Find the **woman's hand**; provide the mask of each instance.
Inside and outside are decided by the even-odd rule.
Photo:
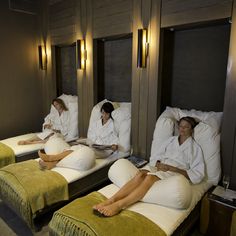
[[[44,129],[51,129],[52,127],[52,125],[50,124],[45,124],[44,127]]]
[[[157,171],[165,171],[163,172],[170,171],[171,170],[171,166],[166,164],[160,163],[162,162],[157,162],[156,165]]]
[[[61,133],[61,131],[59,130],[54,129],[52,130],[56,133]]]
[[[114,152],[115,151],[118,149],[118,145],[114,144],[112,146],[111,144],[111,148]]]

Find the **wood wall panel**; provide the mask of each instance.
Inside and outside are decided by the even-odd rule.
[[[131,33],[132,31],[132,13],[133,5],[132,7],[133,1],[131,0],[115,0],[111,1],[107,0],[93,0],[92,4],[93,16],[93,37],[96,38],[100,38],[109,36],[122,34],[127,33]]]
[[[151,143],[157,115],[157,104],[158,72],[159,39],[160,35],[160,17],[161,1],[155,1],[152,0],[148,1],[134,1],[133,32],[133,46],[132,89],[132,141],[134,153],[147,159],[149,158]],[[150,47],[149,55],[147,59],[147,68],[137,68],[137,30],[140,28],[148,28],[148,40]]]
[[[53,45],[64,44],[70,44],[74,42],[76,37],[76,1],[74,0],[64,0],[62,1],[57,2],[54,4],[49,6],[49,15],[50,13],[49,27],[51,40]]]
[[[148,108],[147,127],[147,139],[146,156],[148,157],[150,156],[152,139],[153,139],[153,133],[155,128],[156,120],[160,113],[160,88],[161,88],[159,79],[159,58],[160,44],[157,42],[160,42],[160,35],[161,15],[161,0],[152,2],[151,16],[150,25],[149,30],[150,28],[149,41],[149,51],[150,65],[149,79],[148,96],[148,100],[147,104]]]
[[[236,189],[236,171],[235,173],[236,165],[236,118],[236,66],[236,43],[235,45],[236,37],[236,1],[234,1],[233,13],[230,42],[228,62],[227,75],[225,95],[224,109],[223,118],[222,129],[221,144],[222,144],[221,148],[222,152],[222,168],[224,174],[230,174],[231,176],[230,188]]]
[[[164,0],[162,4],[162,12],[161,27],[168,27],[186,24],[192,23],[196,23],[200,22],[227,18],[231,16],[232,0],[197,0],[199,1],[193,0]]]
[[[134,0],[133,3],[133,40],[132,45],[133,43],[132,56],[133,60],[132,61],[132,95],[131,93],[132,108],[131,106],[132,111],[131,134],[131,141],[134,153],[138,154],[140,153],[139,134],[139,116],[140,88],[140,70],[137,69],[137,48],[138,40],[137,33],[138,29],[142,27],[141,16],[141,5],[142,1],[140,0]]]

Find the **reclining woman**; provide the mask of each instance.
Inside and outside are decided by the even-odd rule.
[[[114,109],[113,105],[109,102],[107,102],[102,105],[100,112],[101,110],[101,118],[96,122],[89,128],[88,133],[89,144],[108,145],[110,145],[110,150],[97,150],[93,148],[92,148],[95,153],[96,156],[102,158],[109,156],[113,152],[117,150],[118,148],[118,135],[115,130],[114,123],[113,119],[111,114]],[[62,153],[55,155],[47,155],[41,151],[38,152],[41,159],[39,163],[41,167],[47,169],[51,169],[56,166],[58,162],[70,154],[74,151],[77,150],[77,145],[71,148],[71,149],[63,151]],[[79,149],[79,144],[78,147]]]
[[[205,173],[205,169],[203,157],[203,153],[200,146],[192,139],[193,130],[197,123],[192,117],[184,117],[179,120],[178,124],[179,136],[170,137],[153,156],[151,156],[149,165],[140,170],[138,170],[135,176],[120,188],[121,189],[110,198],[103,202],[94,206],[93,207],[94,213],[99,215],[110,216],[118,214],[122,209],[126,208],[132,204],[142,200],[151,187],[158,181],[164,181],[176,175],[180,175],[183,176],[193,184],[197,184],[203,180]],[[127,165],[131,164],[126,160],[122,159],[113,164],[114,166],[122,160],[126,166]]]
[[[67,108],[63,100],[59,98],[55,98],[54,100],[53,98],[52,104],[56,110],[56,112],[48,114],[45,118],[45,121],[43,125],[43,132],[35,135],[33,138],[26,140],[22,140],[18,142],[19,145],[23,145],[41,143],[45,143],[53,134],[58,133],[62,135],[64,137],[68,134],[69,124],[69,113]]]

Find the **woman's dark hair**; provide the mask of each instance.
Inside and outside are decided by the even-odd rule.
[[[110,114],[110,118],[112,118],[113,119],[111,115],[111,114],[114,109],[113,105],[111,105],[113,104],[109,102],[105,102],[102,106],[100,111],[102,112],[102,110],[105,112]]]
[[[53,106],[55,101],[56,102],[60,104],[62,106],[63,110],[67,111],[68,109],[65,104],[63,100],[59,98],[56,98],[52,100],[52,104]]]
[[[182,120],[183,120],[189,123],[190,124],[192,129],[196,128],[195,127],[198,123],[193,117],[187,116],[186,117],[182,117],[178,122],[178,126]]]

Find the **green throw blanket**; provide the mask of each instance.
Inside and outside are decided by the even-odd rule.
[[[15,155],[12,149],[8,146],[2,143],[0,143],[0,168],[6,166],[10,164],[15,163]]]
[[[71,236],[129,236],[141,236],[145,235],[160,236],[166,236],[165,232],[161,228],[151,221],[145,217],[140,214],[128,210],[124,210],[119,214],[115,216],[111,217],[100,217],[93,214],[92,207],[94,205],[105,200],[106,199],[103,195],[98,192],[93,192],[86,196],[76,200],[54,213],[54,215],[49,225],[50,229],[50,235],[67,235],[66,233]]]
[[[64,177],[56,172],[47,170],[43,171],[39,169],[39,163],[34,160],[28,160],[20,163],[12,164],[0,169],[0,197],[14,208],[22,217],[30,227],[33,227],[33,219],[38,211],[46,207],[58,202],[69,199],[68,188],[68,184]]]

